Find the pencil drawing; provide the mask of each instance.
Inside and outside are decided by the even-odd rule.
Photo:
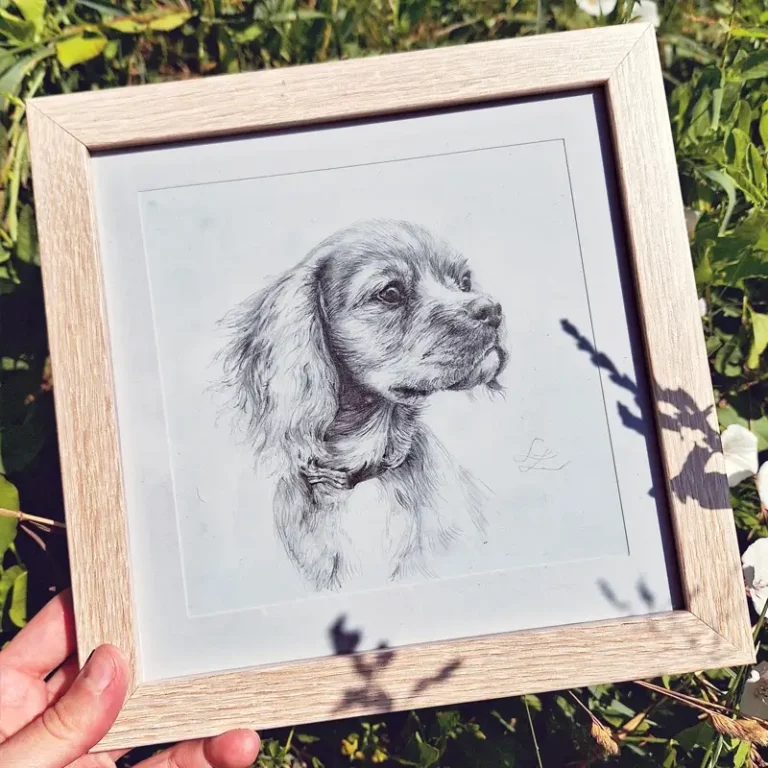
[[[273,505],[277,532],[292,562],[315,589],[339,588],[354,567],[354,545],[338,519],[355,486],[368,481],[378,482],[391,514],[403,516],[407,523],[394,548],[391,579],[413,572],[429,573],[429,556],[447,549],[453,541],[483,529],[482,487],[465,468],[459,467],[421,419],[430,395],[444,390],[500,389],[498,378],[508,358],[502,342],[502,308],[493,298],[477,290],[464,257],[422,227],[403,221],[371,220],[350,226],[325,239],[300,262],[232,311],[223,321],[230,335],[221,357],[224,373],[222,383],[259,463],[273,471],[277,479]]]

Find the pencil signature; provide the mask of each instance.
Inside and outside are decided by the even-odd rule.
[[[518,468],[520,472],[527,472],[531,470],[560,471],[571,462],[567,461],[557,466],[553,466],[552,462],[557,459],[558,453],[552,451],[545,446],[541,438],[535,438],[532,442],[525,456],[521,457],[515,457],[514,461],[519,464]]]

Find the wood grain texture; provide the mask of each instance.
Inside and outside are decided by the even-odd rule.
[[[354,656],[345,656],[141,685],[127,703],[111,731],[96,748],[100,750],[212,735],[232,727],[265,728],[429,706],[435,706],[614,681],[655,677],[664,673],[683,673],[711,666],[726,666],[745,661],[733,646],[690,613],[682,611],[649,617],[569,626],[417,646]]]
[[[96,646],[108,641],[127,653],[132,669],[136,667],[133,605],[130,593],[127,536],[120,460],[99,255],[90,184],[90,154],[83,145],[32,106],[28,110],[28,124],[48,328],[64,495],[79,658],[82,663]]]
[[[607,86],[621,186],[668,481],[669,498],[687,610],[641,618],[552,628],[156,682],[139,684],[99,750],[209,735],[236,726],[263,728],[408,708],[443,704],[752,662],[754,656],[734,528],[722,460],[654,32],[646,25],[633,25],[245,75],[32,100],[29,117],[36,199],[52,352],[79,643],[81,658],[100,642],[114,642],[136,661],[135,618],[130,595],[127,536],[99,255],[89,183],[89,151],[236,134],[601,85]]]
[[[34,105],[93,151],[252,132],[285,127],[427,109],[603,84],[642,33],[645,25],[634,24],[621,26],[401,54],[211,78],[35,99]]]
[[[753,652],[740,558],[721,449],[712,387],[705,348],[673,144],[655,35],[649,28],[610,78],[607,87],[619,172],[649,366],[672,517],[685,600],[688,609],[744,653],[745,661]]]

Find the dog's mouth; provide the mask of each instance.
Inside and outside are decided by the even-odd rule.
[[[469,372],[447,388],[453,391],[471,389],[480,385],[493,385],[504,368],[507,361],[507,354],[500,345],[492,345],[474,365]]]
[[[507,353],[498,345],[490,346],[477,362],[463,375],[449,384],[437,384],[433,387],[398,386],[392,387],[391,391],[400,401],[411,402],[418,402],[441,390],[459,391],[471,389],[477,386],[484,385],[493,386],[507,362]]]

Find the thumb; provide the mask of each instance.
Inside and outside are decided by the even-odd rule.
[[[110,645],[102,645],[94,651],[81,672],[67,692],[35,720],[14,735],[0,746],[0,765],[4,768],[62,768],[88,752],[108,731],[123,704],[127,689],[128,664],[118,649]]]

